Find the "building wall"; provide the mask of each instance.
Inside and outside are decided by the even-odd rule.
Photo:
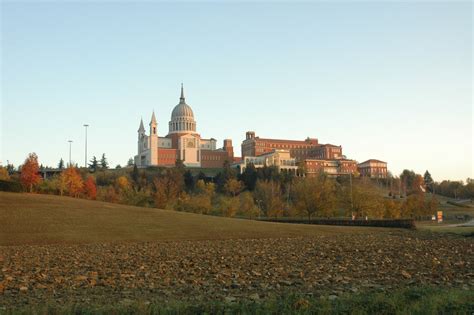
[[[158,148],[158,165],[163,166],[174,166],[176,163],[177,158],[178,160],[178,151],[175,149]]]
[[[232,164],[233,158],[233,157],[229,155],[227,151],[223,150],[201,150],[201,167],[206,168],[221,168],[224,166],[225,160]]]

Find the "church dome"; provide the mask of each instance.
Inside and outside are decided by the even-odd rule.
[[[190,106],[186,104],[184,94],[183,86],[181,86],[181,95],[179,104],[175,106],[172,112],[171,119],[169,123],[169,134],[176,133],[196,133],[196,123],[194,119],[194,115],[192,110]]]
[[[194,115],[192,110],[190,106],[188,105],[183,101],[176,105],[172,112],[171,120],[173,120],[179,117],[185,117],[194,118]]]

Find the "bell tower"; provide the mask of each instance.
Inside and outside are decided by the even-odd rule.
[[[149,161],[149,165],[157,165],[158,163],[158,138],[157,127],[157,123],[154,111],[153,111],[151,119],[149,126],[150,126],[149,145],[150,154],[149,155],[150,160]]]
[[[137,154],[140,154],[143,150],[143,141],[145,137],[145,130],[143,122],[143,119],[141,119],[139,128],[137,132],[138,132],[138,148]]]

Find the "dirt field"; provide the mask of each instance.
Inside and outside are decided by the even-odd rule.
[[[50,196],[10,194],[0,193],[0,222],[1,230],[0,263],[2,267],[0,275],[0,305],[3,309],[54,302],[59,304],[72,303],[126,304],[136,300],[148,302],[177,300],[188,301],[198,300],[229,301],[247,300],[258,301],[288,292],[302,292],[311,296],[328,295],[334,296],[371,290],[389,291],[401,287],[426,285],[474,290],[474,239],[466,237],[408,230],[291,225],[212,217],[152,209],[147,209]]]

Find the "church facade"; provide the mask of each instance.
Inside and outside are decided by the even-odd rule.
[[[222,148],[217,148],[217,140],[213,138],[206,139],[201,137],[197,130],[197,125],[191,107],[186,103],[183,86],[181,86],[181,94],[179,103],[174,108],[171,115],[171,119],[168,124],[168,134],[162,138],[158,134],[158,126],[154,111],[152,114],[149,126],[149,131],[147,135],[142,119],[138,131],[138,141],[137,154],[134,159],[135,163],[138,167],[159,166],[174,166],[177,160],[181,160],[186,167],[216,168],[223,167],[225,162],[232,163],[234,159],[234,155],[232,141],[229,139],[224,140]]]

